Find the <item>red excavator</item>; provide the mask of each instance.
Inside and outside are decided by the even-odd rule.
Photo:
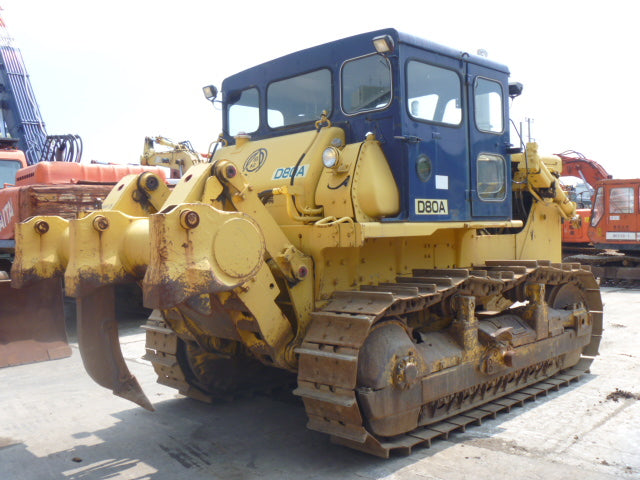
[[[593,253],[593,246],[589,238],[588,233],[591,218],[592,200],[595,186],[599,181],[612,178],[610,174],[598,163],[587,158],[581,153],[571,150],[557,155],[562,159],[562,170],[561,177],[565,178],[570,177],[580,179],[580,183],[565,182],[563,188],[567,191],[569,198],[577,204],[577,220],[563,222],[563,254]]]
[[[562,176],[578,177],[593,188],[594,193],[591,200],[576,198],[575,202],[591,208],[578,208],[579,222],[565,222],[563,226],[563,248],[566,261],[574,261],[590,265],[602,284],[617,285],[636,285],[640,279],[640,179],[615,179],[598,163],[575,151],[570,151],[559,154],[563,162]]]

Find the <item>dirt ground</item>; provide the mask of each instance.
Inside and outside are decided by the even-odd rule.
[[[603,288],[605,307],[605,332],[598,359],[592,365],[591,372],[578,382],[472,428],[435,442],[431,448],[417,448],[411,456],[383,460],[333,445],[326,436],[305,429],[305,412],[299,400],[287,393],[270,398],[262,396],[208,405],[179,396],[175,391],[157,384],[149,363],[140,359],[144,352],[144,335],[137,322],[124,323],[120,338],[128,364],[157,409],[152,414],[95,385],[84,372],[75,342],[73,357],[50,362],[0,369],[0,480],[95,479],[227,479],[440,479],[444,480],[557,479],[640,479],[640,291]]]

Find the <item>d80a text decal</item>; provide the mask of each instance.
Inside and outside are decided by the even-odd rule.
[[[445,199],[415,199],[415,213],[418,215],[448,215],[448,201]]]

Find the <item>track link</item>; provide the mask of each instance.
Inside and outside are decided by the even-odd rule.
[[[432,439],[443,436],[504,410],[579,378],[593,359],[583,357],[578,364],[552,376],[563,369],[562,358],[548,359],[497,378],[493,377],[487,382],[425,404],[421,410],[421,428],[393,437],[376,437],[367,430],[367,423],[359,401],[359,395],[367,395],[357,386],[359,353],[373,326],[386,319],[398,319],[401,315],[426,309],[453,295],[485,297],[511,290],[529,281],[554,285],[561,285],[570,281],[576,282],[584,294],[593,323],[591,343],[583,350],[585,355],[596,356],[602,330],[602,306],[598,286],[589,269],[576,264],[554,264],[542,261],[492,261],[477,270],[415,270],[412,277],[399,277],[397,283],[366,287],[359,291],[336,292],[323,310],[314,313],[311,324],[301,346],[297,350],[299,357],[298,387],[294,393],[303,398],[311,429],[329,434],[334,442],[385,458],[393,451],[408,453],[415,445],[430,444]]]
[[[175,389],[181,394],[199,401],[211,403],[215,400],[229,401],[242,397],[249,397],[259,394],[272,394],[284,390],[290,392],[295,385],[295,377],[292,373],[266,366],[246,356],[241,357],[209,354],[200,350],[197,355],[203,355],[205,363],[211,357],[215,358],[214,363],[204,364],[201,368],[202,372],[196,373],[192,358],[189,362],[189,356],[195,354],[188,348],[188,344],[198,347],[194,339],[183,340],[169,327],[159,311],[155,311],[142,328],[146,330],[146,352],[143,358],[151,362],[158,377],[157,382]],[[203,373],[207,378],[202,378]]]
[[[523,407],[526,401],[533,401],[542,396],[547,396],[549,392],[558,390],[580,380],[584,374],[588,372],[592,359],[583,359],[580,363],[572,368],[564,370],[548,378],[484,404],[470,410],[466,410],[447,419],[412,431],[406,434],[379,442],[379,447],[372,451],[367,448],[367,444],[362,445],[342,437],[332,436],[332,441],[337,444],[388,458],[392,452],[402,455],[410,455],[413,448],[425,446],[430,448],[433,440],[448,439],[451,433],[460,432],[465,432],[467,427],[474,426],[480,426],[485,419],[496,419],[498,414],[510,412],[513,407]]]
[[[180,340],[177,334],[169,328],[158,311],[154,311],[142,328],[146,331],[146,353],[142,358],[151,362],[158,377],[156,382],[175,389],[181,394],[200,401],[211,403],[215,397],[190,384],[178,360],[178,349]]]

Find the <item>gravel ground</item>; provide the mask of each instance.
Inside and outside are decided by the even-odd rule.
[[[291,479],[436,479],[451,480],[514,479],[640,479],[640,291],[603,288],[605,307],[605,335],[591,372],[578,382],[472,428],[435,442],[431,448],[417,448],[411,456],[383,460],[331,444],[327,436],[307,430],[304,410],[298,399],[286,394],[271,399],[263,396],[208,405],[184,398],[171,389],[156,384],[152,368],[141,357],[144,352],[144,335],[137,322],[125,322],[120,334],[127,363],[158,410],[152,414],[96,386],[84,372],[74,339],[72,358],[0,370],[0,480],[95,479]]]

